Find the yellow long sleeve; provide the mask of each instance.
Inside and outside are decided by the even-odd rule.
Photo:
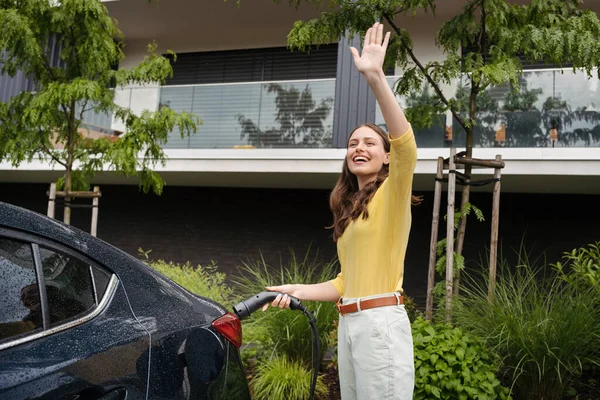
[[[408,132],[396,139],[391,140],[390,172],[388,177],[381,185],[367,206],[369,215],[367,219],[360,218],[351,222],[337,242],[338,257],[341,265],[341,272],[338,277],[330,281],[342,296],[348,298],[363,297],[383,293],[402,291],[404,271],[404,262],[411,225],[411,199],[413,175],[417,159],[415,138],[411,127]]]

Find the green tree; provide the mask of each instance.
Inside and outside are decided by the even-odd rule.
[[[415,55],[410,34],[402,25],[402,20],[426,13],[434,14],[437,0],[290,0],[291,5],[296,6],[303,2],[319,6],[327,4],[331,7],[330,11],[321,13],[318,19],[296,22],[288,36],[288,46],[305,50],[310,44],[325,43],[364,33],[375,21],[383,20],[395,33],[390,41],[387,56],[387,65],[398,65],[404,74],[395,85],[396,92],[403,97],[427,83],[438,97],[434,107],[428,106],[413,110],[410,115],[412,124],[417,128],[431,119],[431,113],[443,113],[449,110],[456,121],[466,133],[466,157],[472,157],[475,127],[482,122],[477,119],[479,98],[490,87],[508,83],[517,88],[519,75],[522,71],[521,57],[528,61],[546,62],[558,65],[571,64],[575,70],[585,71],[589,76],[600,60],[600,23],[595,13],[581,8],[582,0],[531,0],[525,4],[515,5],[507,0],[465,0],[462,11],[444,22],[437,34],[435,45],[445,54],[445,60],[424,62]],[[451,97],[441,89],[444,84],[452,84],[463,79],[467,96]],[[461,255],[466,231],[466,218],[462,218],[457,235],[456,253]],[[469,202],[470,188],[467,184],[462,190],[461,209]],[[471,166],[466,166],[465,174],[471,175]]]
[[[68,192],[89,188],[89,181],[96,172],[106,168],[130,176],[139,176],[141,189],[161,194],[164,183],[162,178],[151,169],[159,162],[164,164],[165,158],[161,145],[166,143],[170,131],[177,126],[184,135],[195,131],[198,118],[185,112],[179,114],[168,108],[162,108],[156,112],[144,111],[139,115],[114,103],[115,87],[135,84],[162,83],[173,74],[168,58],[155,54],[156,44],[148,45],[148,54],[140,64],[130,69],[115,69],[124,57],[122,49],[122,34],[102,3],[97,0],[0,0],[0,49],[6,49],[0,54],[1,72],[13,76],[19,69],[32,77],[36,86],[34,92],[23,92],[0,105],[0,161],[8,160],[15,166],[38,157],[65,168],[63,189]],[[117,142],[106,139],[92,140],[81,133],[83,114],[89,110],[110,114],[125,124],[126,132]],[[53,48],[59,48],[60,65],[54,67],[51,60]],[[65,208],[64,221],[70,224],[70,209]]]
[[[482,147],[488,147],[493,146],[495,139],[495,125],[498,119],[499,103],[492,95],[490,90],[486,89],[478,94],[476,101],[476,109],[474,117],[477,122],[473,129],[472,136],[473,134],[472,147],[478,145]],[[470,88],[466,85],[459,85],[455,95],[460,112],[466,114],[468,113],[467,106],[469,104]],[[462,132],[456,132],[460,135]]]

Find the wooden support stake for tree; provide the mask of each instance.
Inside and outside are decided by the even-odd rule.
[[[63,209],[63,222],[68,225],[70,225],[71,221],[71,209],[70,205],[72,197],[68,196],[65,196],[64,204]]]
[[[453,287],[453,279],[454,231],[454,218],[455,196],[456,177],[455,170],[455,159],[456,149],[452,147],[449,162],[448,189],[447,219],[446,252],[446,322],[451,322],[451,314]]]
[[[489,168],[504,168],[505,166],[504,162],[498,159],[494,160],[486,160],[471,158],[461,158],[457,157],[455,160],[456,164],[476,166],[480,167]]]
[[[430,249],[428,276],[427,296],[426,303],[426,319],[432,320],[433,306],[433,293],[435,282],[436,249],[438,240],[439,218],[439,214],[440,208],[442,187],[443,171],[444,160],[442,156],[438,158],[436,177],[434,200]]]
[[[51,218],[55,218],[55,206],[57,198],[65,198],[65,212],[69,214],[69,215],[65,217],[64,223],[68,218],[68,223],[70,223],[70,212],[69,201],[73,198],[92,198],[92,212],[90,232],[91,236],[97,236],[97,232],[99,208],[99,199],[102,195],[99,186],[94,186],[93,191],[71,191],[67,192],[63,191],[56,191],[56,183],[52,183],[50,186],[50,190],[46,193],[49,197],[48,210],[47,215]]]
[[[51,183],[50,185],[50,189],[48,195],[49,197],[47,215],[48,217],[53,218],[55,217],[55,210],[56,190],[56,183]]]
[[[100,190],[99,186],[94,186],[93,192],[98,194],[98,196],[93,197],[93,201],[91,224],[91,228],[90,232],[92,236],[96,237],[97,235],[97,230],[98,216],[99,210],[98,208],[99,204]]]
[[[490,269],[488,295],[490,301],[492,301],[494,296],[496,277],[497,252],[498,238],[499,213],[500,201],[500,188],[501,168],[496,168],[494,174],[494,179],[497,179],[494,183],[493,194],[492,219],[490,249]],[[496,161],[501,162],[501,155],[496,155]]]
[[[56,193],[56,197],[63,197],[84,198],[91,198],[100,197],[102,196],[101,192],[87,191],[71,191],[67,193],[68,192],[62,191],[57,191]]]

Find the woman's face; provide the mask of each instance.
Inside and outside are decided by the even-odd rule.
[[[383,165],[389,163],[389,154],[385,151],[382,139],[373,129],[365,126],[359,128],[353,132],[348,143],[347,153],[346,157],[349,170],[361,181],[370,182],[376,178]]]

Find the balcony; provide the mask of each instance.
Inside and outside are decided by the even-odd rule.
[[[203,121],[196,134],[182,139],[179,131],[173,131],[165,148],[332,148],[333,105],[335,89],[335,79],[249,83],[190,85],[184,86],[164,86],[160,88],[159,107],[169,107],[176,111],[187,111],[198,115]]]
[[[596,71],[591,79],[582,73],[565,70],[556,69],[525,71],[520,78],[520,92],[513,91],[506,85],[491,88],[485,93],[487,100],[478,113],[479,123],[474,132],[474,146],[484,148],[507,147],[519,148],[552,147],[600,147],[600,95]],[[465,135],[458,123],[453,119],[451,141],[445,132],[446,116],[441,114],[437,119],[438,123],[429,128],[416,130],[417,143],[420,148],[434,148],[449,147],[453,142],[456,147],[465,147]],[[398,100],[404,108],[422,100],[422,97],[414,96]],[[385,124],[378,106],[376,112],[376,123],[380,125]],[[400,77],[388,77],[390,87]],[[456,88],[453,97],[460,97],[460,86]]]
[[[335,91],[335,79],[183,86],[160,86],[128,87],[115,90],[115,102],[137,113],[166,106],[198,114],[205,121],[196,134],[182,140],[178,132],[173,132],[165,150],[168,160],[164,166],[159,165],[155,168],[172,185],[330,189],[338,178],[345,150],[332,147],[333,99]],[[578,74],[556,71],[532,71],[525,74],[521,81],[523,89],[519,98],[505,87],[491,89],[489,93],[499,106],[483,113],[485,120],[476,133],[477,158],[490,158],[501,153],[507,165],[503,173],[503,191],[524,192],[581,193],[599,193],[600,157],[598,135],[599,118],[594,106],[598,103],[595,81]],[[445,116],[439,116],[439,123],[428,130],[418,130],[419,160],[415,171],[414,190],[430,190],[438,156],[449,155],[443,148],[451,144],[444,140]],[[62,172],[46,162],[38,160],[15,169],[10,163],[0,163],[0,179],[9,182],[45,182],[57,178]],[[124,131],[124,125],[109,115],[98,115],[89,110],[84,116],[85,126],[91,134],[116,135]],[[103,184],[136,184],[134,180],[107,171],[97,175],[96,182]],[[454,144],[460,147],[464,137],[455,124],[453,128]],[[376,122],[382,124],[381,112],[377,109]],[[486,170],[476,170],[475,174],[485,174]],[[408,99],[399,99],[404,107]]]
[[[139,88],[126,88],[117,90],[115,101],[120,105],[131,107],[134,112],[140,112],[144,109],[155,110],[159,107],[169,107],[177,111],[187,111],[197,114],[204,122],[193,136],[181,138],[179,131],[172,131],[165,149],[221,149],[252,148],[265,149],[332,148],[335,79],[170,86],[155,86]],[[486,107],[481,109],[478,115],[480,123],[475,129],[474,146],[481,148],[588,148],[600,146],[600,97],[597,78],[566,70],[538,70],[524,72],[520,79],[520,92],[513,91],[507,85],[487,89]],[[435,125],[415,131],[419,148],[465,147],[465,135],[459,124],[453,120],[451,134],[446,128],[446,115],[438,115]],[[84,119],[93,125],[104,126],[111,122],[108,116],[93,116],[94,120]],[[424,99],[421,95],[398,99],[404,108]],[[385,124],[378,106],[374,122],[379,125]],[[114,130],[121,131],[125,128],[116,120],[109,126]],[[399,76],[387,78],[391,87]],[[460,84],[450,90],[460,95]]]

